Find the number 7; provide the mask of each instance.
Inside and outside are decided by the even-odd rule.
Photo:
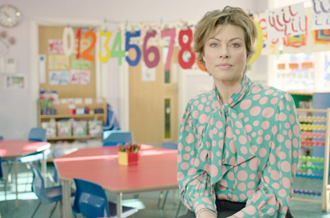
[[[170,70],[170,65],[173,51],[175,35],[176,35],[175,28],[172,28],[168,30],[162,30],[161,32],[161,36],[162,38],[165,37],[169,36],[170,37],[169,48],[166,61],[165,68],[164,70],[166,71]]]

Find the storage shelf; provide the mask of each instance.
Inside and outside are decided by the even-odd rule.
[[[48,138],[46,139],[50,141],[53,140],[63,140],[78,139],[83,139],[96,138],[100,138],[103,136],[101,135],[97,135],[93,136],[91,135],[88,135],[84,136],[75,136],[59,137],[52,138]]]
[[[55,115],[40,115],[41,120],[42,119],[59,118],[93,118],[97,116],[98,117],[102,117],[106,115],[103,113],[101,114],[90,114],[74,115],[67,115],[69,114],[63,115],[59,114]]]

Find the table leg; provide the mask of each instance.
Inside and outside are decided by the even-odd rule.
[[[42,169],[41,168],[42,172],[42,175],[44,179],[45,183],[44,182],[46,188],[47,186],[47,181],[46,183],[47,176],[46,178],[47,170],[46,159],[45,150],[42,151],[43,156],[42,163],[42,167],[41,165]]]
[[[117,196],[117,218],[121,218],[122,214],[122,193],[118,193]]]
[[[71,195],[70,181],[64,180],[62,180],[62,210],[63,218],[71,218],[71,208],[70,193]]]
[[[18,195],[18,158],[15,158],[15,164],[14,162],[15,167],[14,165],[15,169],[15,181],[16,195],[16,199],[15,206],[17,207],[19,206]]]

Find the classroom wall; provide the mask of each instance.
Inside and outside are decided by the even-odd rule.
[[[198,20],[208,11],[223,7],[228,4],[223,1],[206,0],[202,1],[198,0],[168,0],[164,1],[146,0],[123,0],[119,1],[107,0],[58,0],[54,1],[50,0],[10,0],[9,2],[5,0],[0,0],[0,6],[9,3],[15,6],[20,10],[22,18],[19,25],[10,29],[0,27],[0,32],[6,30],[8,35],[16,38],[16,44],[10,46],[9,51],[5,57],[17,58],[17,73],[27,75],[27,86],[25,90],[6,90],[0,87],[0,134],[7,139],[20,138],[26,138],[29,130],[36,122],[32,117],[38,111],[32,111],[31,106],[36,103],[36,99],[32,99],[31,86],[31,81],[39,78],[31,78],[30,35],[30,19],[36,17],[40,18],[83,19],[99,20],[102,22],[105,18],[110,26],[116,26],[116,22],[137,22],[141,21],[148,22],[153,22],[162,20],[166,22],[185,20]],[[114,60],[110,60],[107,64],[109,75],[107,76],[108,86],[104,87],[107,99],[113,107],[117,115],[120,113],[119,108],[119,100],[118,73],[119,69]],[[267,8],[267,1],[263,0],[230,0],[231,6],[237,6],[252,12],[263,11]]]

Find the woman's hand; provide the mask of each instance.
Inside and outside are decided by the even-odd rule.
[[[205,210],[199,213],[197,218],[217,218],[213,212],[209,210]]]

